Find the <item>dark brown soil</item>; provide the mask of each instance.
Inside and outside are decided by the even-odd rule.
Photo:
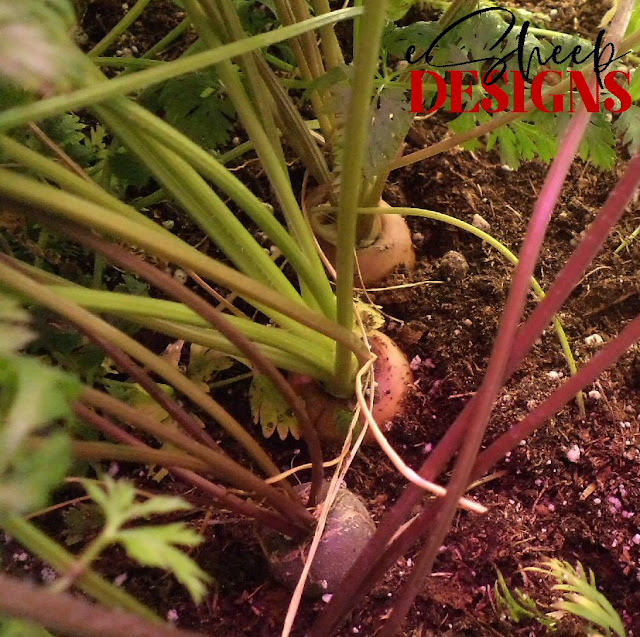
[[[586,391],[586,418],[581,418],[575,403],[567,407],[497,467],[491,479],[474,490],[473,496],[490,508],[486,516],[459,514],[438,559],[434,575],[427,581],[402,634],[415,637],[452,636],[546,635],[536,622],[516,625],[503,620],[495,609],[493,589],[498,568],[511,586],[517,586],[547,605],[553,600],[547,582],[519,570],[551,556],[593,569],[599,587],[623,617],[629,635],[640,635],[640,352],[636,347]],[[409,465],[418,467],[480,384],[509,287],[512,265],[473,236],[443,224],[420,219],[410,219],[419,264],[414,273],[396,276],[396,283],[435,281],[422,286],[371,294],[392,318],[385,327],[414,363],[416,382],[404,416],[397,419],[390,440]],[[175,613],[179,625],[222,637],[278,636],[291,595],[270,578],[255,535],[247,523],[214,510],[210,517],[201,498],[199,510],[190,518],[206,539],[193,555],[216,578],[207,601],[196,609],[173,578],[133,566],[116,550],[99,561],[98,568],[109,579],[128,573],[124,586],[165,616]],[[520,245],[547,167],[537,162],[527,162],[517,173],[503,168],[495,154],[455,151],[392,174],[386,196],[388,203],[437,210],[469,222],[478,214],[489,223],[489,232],[516,253]],[[584,339],[595,334],[607,343],[640,311],[640,243],[614,255],[619,242],[640,224],[640,213],[634,204],[568,302],[560,315],[579,365],[598,351]],[[548,232],[536,277],[547,288],[623,170],[622,162],[611,172],[601,172],[579,161],[574,164]],[[494,411],[486,438],[489,442],[547,397],[569,372],[554,332],[549,329],[502,393]],[[363,498],[377,521],[401,494],[404,483],[379,449],[363,448],[347,477],[348,486]],[[373,637],[384,621],[416,554],[412,552],[396,564],[338,634]],[[547,2],[526,4],[538,11],[557,9],[552,25],[593,37],[608,3]],[[7,568],[43,580],[42,566],[26,558],[19,547],[9,543],[5,548]],[[96,0],[89,8],[95,18],[94,40],[117,20],[118,1]],[[268,442],[284,468],[305,462],[304,452],[293,442]],[[463,255],[469,267],[463,278],[442,277],[441,259],[451,249]],[[301,637],[325,602],[303,601],[294,632]],[[442,138],[445,129],[434,117],[418,131],[429,144]],[[249,421],[245,408],[236,406],[246,387],[234,387],[230,402],[237,415]],[[564,619],[557,635],[585,635],[578,624]],[[52,514],[47,521],[48,531],[59,531],[60,517]],[[579,459],[566,454],[574,444],[580,449]],[[166,482],[169,488],[181,493],[182,486]]]

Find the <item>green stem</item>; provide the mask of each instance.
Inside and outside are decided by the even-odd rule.
[[[205,473],[209,470],[209,465],[203,461],[178,451],[168,451],[146,447],[137,448],[126,445],[106,442],[72,441],[71,448],[73,456],[80,459],[97,461],[112,460],[123,462],[128,462],[145,465],[161,465],[165,467],[178,467]],[[32,436],[25,443],[25,447],[36,452],[46,443],[46,437]]]
[[[93,63],[102,68],[117,68],[134,69],[134,70],[151,68],[165,64],[166,62],[159,60],[152,60],[148,59],[122,56],[124,57],[96,57],[91,59]]]
[[[337,223],[338,235],[336,258],[337,284],[336,288],[337,308],[337,322],[347,329],[352,330],[353,319],[354,248],[356,244],[357,218],[356,208],[358,204],[362,180],[362,165],[369,127],[368,114],[370,110],[373,82],[377,68],[379,47],[386,16],[387,0],[367,3],[361,25],[362,32],[355,59],[355,78],[352,88],[345,129],[344,148]],[[337,345],[334,371],[335,377],[333,391],[340,395],[349,395],[353,390],[353,370],[352,355],[345,347]]]
[[[221,350],[232,355],[240,355],[239,351],[217,332],[210,329],[211,325],[194,311],[183,304],[172,301],[108,291],[87,289],[80,286],[56,285],[51,287],[61,296],[93,312],[125,317],[145,325],[149,319],[158,319],[197,328],[205,328],[200,330],[214,337]],[[282,330],[257,323],[248,319],[229,315],[227,319],[233,326],[254,342],[265,345],[304,360],[323,370],[323,377],[330,373],[332,366],[332,352],[327,350],[325,341],[314,343]]]
[[[0,191],[12,199],[30,204],[74,221],[85,227],[103,232],[120,240],[149,250],[154,254],[195,272],[241,294],[261,307],[272,308],[266,312],[277,322],[288,324],[293,327],[303,325],[351,348],[362,363],[368,359],[368,352],[362,343],[354,334],[301,304],[293,303],[281,295],[234,270],[208,257],[158,226],[152,228],[133,221],[104,207],[74,196],[10,171],[0,169]]]
[[[280,160],[282,166],[286,171],[286,163],[280,139],[280,135],[274,118],[275,104],[258,70],[257,63],[260,59],[260,52],[240,56],[239,61],[252,102],[261,105],[258,114],[261,118],[265,132],[270,141],[273,148]],[[232,0],[199,0],[206,13],[207,7],[217,6],[221,13],[223,23],[229,35],[229,41],[238,41],[247,37]],[[221,42],[217,42],[215,46],[219,46]]]
[[[264,169],[272,185],[290,230],[302,251],[317,269],[322,267],[315,245],[313,235],[298,205],[286,167],[263,126],[242,84],[237,68],[227,60],[217,65],[220,76],[241,120],[253,142]],[[216,38],[208,31],[206,22],[198,25],[202,37],[213,47],[216,43]],[[191,15],[194,21],[198,18],[195,13]],[[196,0],[185,0],[190,5]]]
[[[0,133],[11,129],[35,121],[93,105],[112,97],[138,91],[181,75],[197,71],[231,58],[257,49],[273,45],[310,30],[351,18],[360,14],[362,10],[352,9],[344,9],[270,32],[264,33],[211,50],[181,58],[163,65],[128,75],[122,75],[109,81],[91,85],[66,94],[53,97],[33,103],[8,109],[0,114]]]
[[[344,59],[334,28],[330,26],[320,28],[321,40],[321,44],[324,56],[328,69],[335,68],[344,64]],[[316,15],[328,14],[331,10],[328,0],[312,0],[312,4]]]
[[[11,514],[1,514],[0,519],[0,526],[17,541],[27,549],[61,573],[65,573],[74,567],[76,562],[75,557],[66,551],[31,523],[18,516]],[[111,584],[91,571],[84,571],[75,581],[76,586],[100,602],[110,607],[124,609],[154,622],[161,622],[160,618],[149,609],[123,590]]]
[[[294,302],[300,301],[300,296],[291,283],[258,243],[247,229],[218,196],[189,164],[164,145],[111,114],[106,108],[93,107],[97,114],[122,141],[152,172],[156,178],[207,235],[230,259],[241,272],[271,287]]]
[[[141,56],[142,59],[149,59],[154,57],[165,50],[174,42],[187,32],[191,24],[190,19],[186,18],[175,27],[165,36]]]
[[[126,32],[129,28],[142,14],[151,0],[139,0],[112,29],[90,50],[89,55],[98,56],[108,49],[113,43],[117,41],[120,36]]]
[[[62,577],[54,582],[50,587],[50,591],[56,593],[64,592],[70,588],[81,574],[89,570],[91,565],[110,544],[113,533],[109,527],[105,526],[99,535],[90,543],[76,560],[71,569]]]
[[[201,174],[227,193],[252,219],[281,251],[313,294],[324,314],[329,318],[335,317],[335,299],[321,263],[316,253],[315,246],[307,246],[310,252],[304,250],[277,220],[271,211],[238,179],[228,170],[223,167],[222,160],[229,161],[231,157],[225,157],[217,160],[178,131],[132,102],[120,99],[117,104],[110,104],[109,108],[117,112],[121,117],[130,120],[132,125],[146,131],[158,141],[175,152],[195,167]]]
[[[234,357],[240,362],[251,367],[250,362],[234,347],[216,331],[165,320],[153,318],[131,317],[124,314],[122,316],[134,322],[170,336],[199,344]],[[259,345],[260,349],[277,367],[290,372],[307,375],[325,384],[329,382],[333,374],[333,359],[320,365],[317,361],[302,356],[300,348],[294,353],[290,353],[268,345]],[[328,353],[324,353],[323,358],[327,357]],[[330,370],[326,369],[328,363]]]

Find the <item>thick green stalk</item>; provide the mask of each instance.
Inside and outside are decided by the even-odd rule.
[[[55,285],[51,287],[60,295],[90,311],[129,318],[143,325],[150,325],[148,321],[154,319],[172,322],[178,329],[180,324],[200,329],[188,332],[192,335],[201,332],[209,338],[214,339],[221,351],[236,356],[241,356],[238,350],[216,331],[212,329],[210,324],[195,312],[181,303],[148,297],[135,296],[124,293],[88,289],[80,286]],[[282,354],[290,354],[292,358],[301,359],[308,362],[315,369],[322,369],[325,377],[332,371],[332,351],[327,351],[325,342],[313,343],[281,329],[276,329],[245,318],[228,315],[227,320],[237,329],[254,342],[265,345],[274,350],[281,350]],[[281,361],[286,361],[286,356],[280,356]]]
[[[340,66],[344,64],[344,58],[334,28],[330,26],[320,28],[321,40],[321,45],[324,59],[329,70]],[[311,0],[316,16],[325,14],[330,12],[331,10],[328,0]]]
[[[131,206],[127,205],[105,190],[93,181],[84,179],[62,166],[57,162],[23,145],[6,135],[0,135],[0,150],[21,165],[32,169],[46,179],[54,182],[70,193],[78,195],[125,216],[133,221],[144,225],[167,236],[173,236],[169,232]]]
[[[210,180],[234,200],[265,233],[281,251],[294,268],[301,279],[313,293],[324,314],[329,318],[335,317],[335,297],[315,250],[311,253],[305,252],[278,221],[270,210],[238,179],[216,159],[178,131],[133,102],[122,100],[109,105],[110,109],[117,111],[121,116],[129,118],[133,124],[146,131],[190,163],[206,178]]]
[[[299,301],[300,296],[291,283],[242,223],[189,164],[164,145],[110,114],[106,108],[93,107],[97,114],[122,141],[152,172],[156,178],[206,234],[229,258],[241,272],[271,287],[294,302]]]
[[[288,94],[282,86],[278,77],[267,63],[259,59],[258,64],[263,77],[278,107],[276,115],[286,140],[292,147],[316,181],[320,184],[329,184],[331,180],[331,174],[324,156],[321,151],[306,122]]]
[[[105,442],[73,441],[71,445],[72,455],[76,458],[95,461],[110,460],[135,463],[141,465],[161,465],[165,467],[180,467],[203,473],[208,472],[209,466],[206,462],[181,452],[155,449],[149,447],[135,448],[130,446]],[[26,448],[36,452],[47,442],[46,437],[33,436],[25,442]]]
[[[10,535],[23,546],[51,566],[60,573],[64,574],[73,568],[76,562],[75,557],[66,551],[30,522],[14,514],[1,514],[0,519],[0,525],[6,533]],[[109,607],[124,609],[154,622],[161,622],[160,618],[149,609],[123,590],[110,583],[91,571],[85,571],[79,575],[75,581],[76,586],[86,593]]]
[[[304,325],[350,347],[361,361],[367,361],[368,354],[361,341],[352,333],[301,304],[293,303],[272,290],[226,266],[213,260],[162,229],[155,230],[132,221],[115,212],[10,171],[0,168],[0,191],[12,199],[30,204],[74,221],[85,227],[100,231],[130,244],[147,249],[154,254],[195,272],[237,292],[266,308],[271,308],[269,313],[275,321],[296,326]],[[284,316],[294,321],[285,321]]]
[[[314,74],[310,57],[312,55],[308,50],[307,43],[301,38],[293,38],[291,41],[291,46],[295,56],[299,73],[307,82],[312,83],[318,76]],[[315,89],[310,92],[310,99],[315,113],[319,120],[321,128],[326,139],[331,139],[334,130],[333,123],[325,101],[327,96],[322,96],[318,90]],[[298,23],[288,0],[275,0],[276,11],[281,23],[287,25],[292,25]]]
[[[336,249],[337,290],[337,322],[348,330],[352,329],[353,316],[354,249],[356,244],[357,216],[356,208],[358,204],[363,176],[362,171],[364,152],[370,124],[368,120],[374,79],[378,64],[379,47],[386,16],[387,0],[367,3],[361,25],[361,36],[355,59],[355,74],[346,122],[337,225],[338,239]],[[336,351],[334,392],[345,395],[351,393],[353,382],[353,366],[351,352],[339,345]]]
[[[263,127],[254,107],[242,85],[237,68],[229,60],[224,60],[217,66],[220,76],[241,120],[254,144],[264,169],[272,185],[290,230],[303,252],[318,267],[322,266],[316,250],[314,238],[297,202],[289,176]],[[197,23],[201,36],[210,47],[216,46],[217,40],[205,24]],[[186,0],[188,7],[196,0]],[[194,20],[198,17],[192,14]]]
[[[10,129],[35,121],[93,105],[112,97],[138,91],[181,75],[201,70],[205,68],[236,56],[278,43],[310,30],[351,18],[360,14],[362,10],[354,9],[344,9],[270,32],[261,34],[211,50],[181,58],[163,65],[132,74],[122,75],[107,82],[91,85],[66,94],[53,97],[33,103],[8,109],[0,114],[0,132],[5,132]]]
[[[203,149],[173,128],[138,105],[125,99],[117,98],[117,108],[114,102],[110,103],[110,110],[114,110],[133,125],[152,134],[158,140],[179,154],[230,196],[260,227],[281,251],[315,295],[325,314],[331,319],[335,314],[335,298],[323,270],[314,269],[295,242],[264,204],[239,180]],[[56,182],[66,190],[123,214],[160,232],[166,236],[176,238],[172,234],[132,207],[120,201],[93,182],[79,177],[52,160],[24,146],[4,135],[0,135],[0,150],[22,165],[30,167],[48,179]]]
[[[210,348],[232,356],[242,363],[251,368],[251,364],[238,349],[231,345],[220,333],[215,330],[191,326],[161,319],[149,318],[143,319],[139,316],[136,320],[123,314],[123,318],[131,318],[134,322],[170,336]],[[316,362],[300,356],[300,350],[294,353],[284,352],[280,349],[267,345],[259,345],[260,351],[271,360],[276,367],[291,372],[309,376],[325,384],[329,382],[333,373],[333,360],[329,361],[330,370],[326,370],[326,363],[322,367]]]
[[[273,148],[280,159],[282,166],[286,171],[286,163],[283,150],[280,141],[280,135],[274,118],[275,104],[258,70],[257,63],[260,56],[260,52],[255,52],[240,57],[240,64],[250,96],[254,104],[261,104],[258,114],[262,120],[264,129],[271,142]],[[224,26],[228,33],[228,39],[221,38],[223,42],[238,41],[247,38],[232,0],[200,0],[201,5],[206,13],[209,7],[217,7],[222,15],[222,20],[217,23],[216,28]]]

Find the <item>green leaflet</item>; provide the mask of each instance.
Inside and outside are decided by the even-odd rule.
[[[47,367],[36,359],[20,355],[17,351],[34,337],[27,325],[28,314],[11,298],[0,294],[0,450],[0,511],[27,512],[47,504],[49,492],[62,481],[70,465],[70,441],[66,433],[60,431],[53,433],[35,453],[23,447],[25,440],[35,431],[55,421],[72,419],[71,403],[79,392],[80,386],[75,378],[57,369]]]
[[[268,378],[261,374],[255,374],[249,389],[249,398],[252,416],[255,424],[260,424],[264,437],[270,438],[276,430],[281,440],[285,440],[289,433],[296,439],[300,439],[300,434],[298,424],[286,401]]]
[[[83,486],[93,501],[99,505],[105,518],[105,525],[100,535],[91,546],[100,548],[96,555],[110,544],[121,544],[130,556],[144,566],[161,568],[171,573],[185,586],[196,603],[201,601],[206,591],[206,583],[211,579],[191,558],[177,547],[196,547],[203,539],[183,522],[151,526],[138,526],[134,528],[121,528],[126,524],[135,520],[145,519],[152,515],[162,515],[190,509],[190,505],[180,498],[169,496],[154,496],[142,502],[137,502],[135,488],[126,481],[115,481],[106,475],[102,483],[82,479]]]

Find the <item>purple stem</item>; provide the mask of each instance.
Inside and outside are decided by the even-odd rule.
[[[204,491],[212,496],[224,506],[237,513],[254,519],[260,523],[297,540],[302,540],[308,535],[308,531],[285,520],[279,515],[264,508],[245,501],[230,493],[227,489],[208,480],[193,471],[177,467],[166,467],[172,474],[183,481]],[[138,448],[150,448],[150,447],[106,418],[79,402],[73,405],[74,411],[79,418],[113,440]]]
[[[136,615],[122,611],[109,609],[86,601],[67,593],[54,593],[7,575],[0,575],[0,611],[3,615],[35,622],[64,635],[82,637],[152,637],[203,637],[202,633],[178,629],[169,625],[152,623]]]

